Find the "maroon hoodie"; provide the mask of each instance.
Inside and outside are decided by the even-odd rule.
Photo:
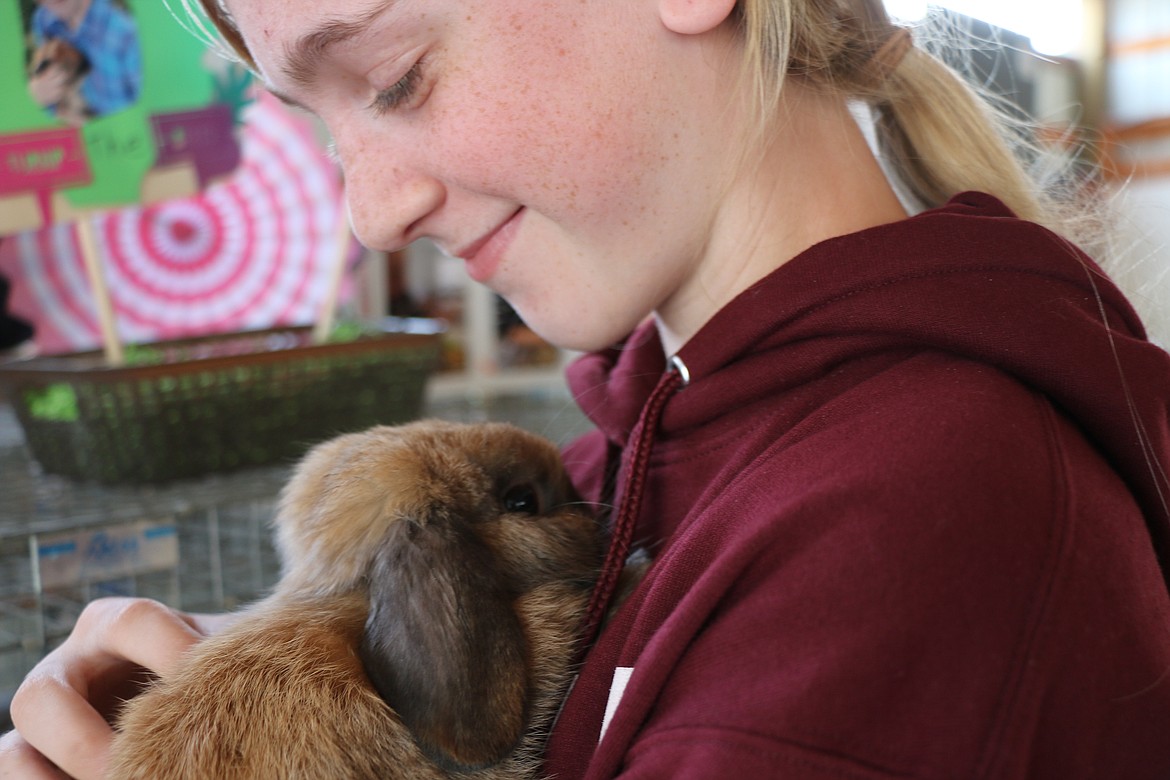
[[[603,614],[616,568],[631,543],[651,550],[655,565],[592,646],[550,739],[546,768],[558,778],[992,778],[1170,778],[1170,601],[1158,560],[1168,539],[1170,356],[1146,342],[1140,323],[1121,295],[1086,258],[1050,232],[1017,219],[993,197],[968,192],[938,210],[815,245],[746,291],[703,327],[668,365],[652,327],[638,330],[621,349],[585,356],[569,370],[577,400],[600,429],[566,451],[583,493],[617,506],[612,554],[593,612]]]

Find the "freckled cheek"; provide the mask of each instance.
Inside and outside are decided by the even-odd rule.
[[[555,217],[556,212],[586,216],[628,207],[643,198],[648,158],[654,145],[635,117],[601,118],[583,110],[581,105],[546,105],[547,111],[534,104],[510,105],[502,102],[478,105],[448,124],[442,138],[437,138],[436,158],[451,166],[452,177],[463,181],[469,189],[526,201]]]
[[[652,99],[630,93],[629,85],[613,82],[614,72],[582,72],[580,63],[566,62],[564,57],[546,53],[522,67],[509,62],[475,62],[462,68],[458,82],[449,84],[450,102],[441,105],[431,119],[435,157],[451,166],[452,175],[465,179],[469,188],[517,198],[556,198],[561,208],[592,211],[622,208],[639,199],[640,184],[649,164],[660,157]],[[555,42],[543,51],[557,50]]]

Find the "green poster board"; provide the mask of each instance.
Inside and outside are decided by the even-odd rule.
[[[70,219],[80,210],[114,207],[194,193],[213,178],[229,172],[240,160],[234,129],[249,84],[246,72],[214,53],[181,22],[165,0],[0,0],[0,95],[6,110],[0,112],[0,235]],[[46,67],[65,67],[57,40],[67,42],[86,67],[66,96],[48,106],[34,99],[34,84]],[[131,102],[102,109],[103,86],[114,81],[108,74],[118,69],[137,74]],[[86,9],[80,22],[51,15],[60,5]],[[118,45],[102,51],[102,44],[115,36],[93,31],[116,29],[123,34]],[[77,100],[83,113],[65,110]]]

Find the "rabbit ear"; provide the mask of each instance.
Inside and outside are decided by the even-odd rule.
[[[490,551],[463,522],[429,521],[423,524],[405,520],[392,523],[387,539],[377,552],[370,574],[370,610],[361,650],[363,664],[375,687],[413,733],[424,752],[439,765],[452,771],[477,768],[502,760],[519,741],[525,722],[527,693],[526,651],[521,625],[511,606],[513,598]]]

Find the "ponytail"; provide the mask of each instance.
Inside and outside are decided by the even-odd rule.
[[[955,28],[917,31],[912,47],[897,39],[909,33],[891,22],[881,0],[739,0],[736,10],[745,45],[744,72],[757,116],[755,139],[766,142],[785,78],[802,79],[802,83],[870,106],[879,155],[892,181],[921,208],[933,208],[965,190],[979,190],[996,196],[1021,217],[1042,225],[1089,253],[1126,293],[1157,343],[1170,346],[1170,272],[1135,236],[1126,237],[1125,220],[1116,206],[1118,192],[1106,191],[1096,172],[1081,165],[1075,145],[1041,141],[1036,123],[1004,100],[970,83],[933,51],[952,57],[970,47],[971,35]]]
[[[1088,242],[1093,249],[1099,225],[1091,219],[1083,224],[1061,203],[1072,159],[1054,163],[1054,151],[1033,143],[1029,125],[966,82],[962,76],[919,43],[907,47],[909,31],[892,23],[880,0],[742,0],[737,8],[745,46],[745,68],[762,125],[774,114],[786,76],[871,106],[878,146],[891,177],[924,209],[941,205],[959,192],[976,189],[996,196],[1020,217],[1040,223],[1078,243]]]
[[[901,181],[922,204],[928,207],[940,205],[963,190],[978,190],[995,195],[1022,218],[1059,228],[1059,219],[1046,208],[1046,197],[1039,183],[1030,177],[1005,136],[1011,127],[993,108],[944,63],[920,49],[912,49],[881,86],[884,96],[875,102],[876,130],[879,146]]]

